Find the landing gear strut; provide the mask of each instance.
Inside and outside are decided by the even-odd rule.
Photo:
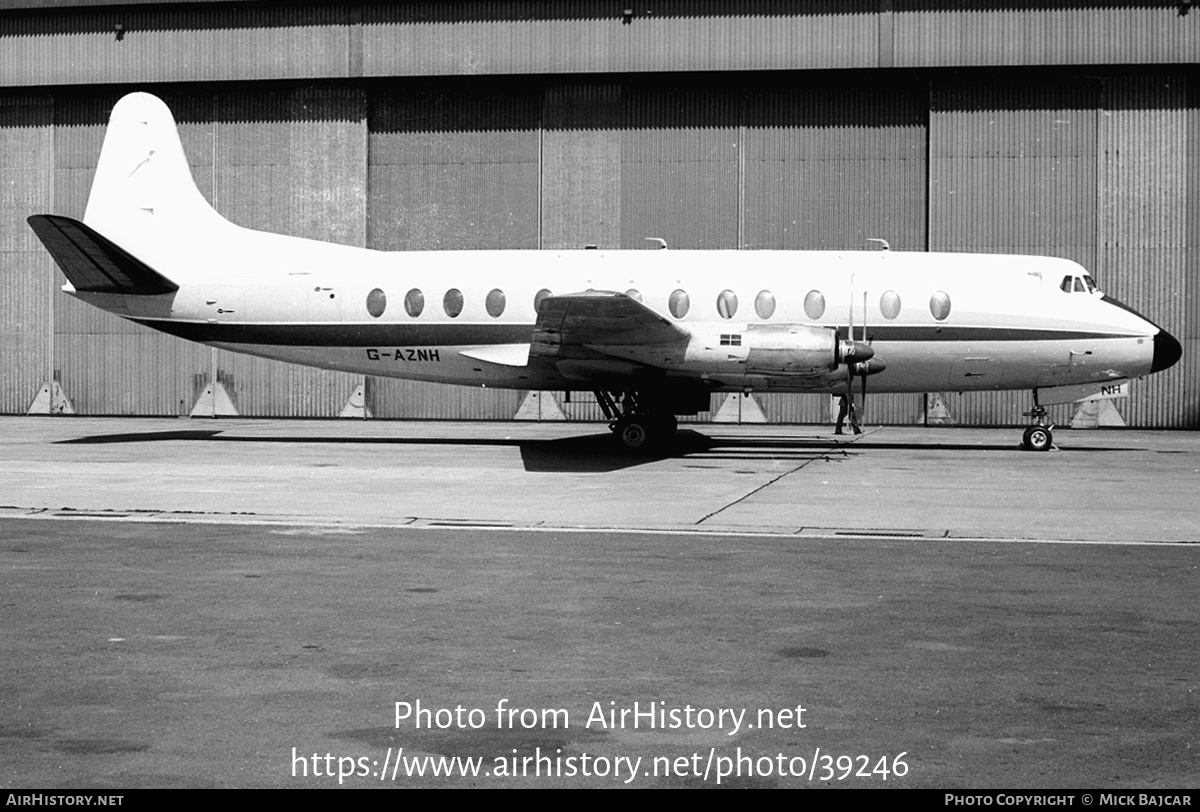
[[[596,390],[596,399],[609,422],[609,428],[613,431],[622,447],[628,451],[644,453],[665,444],[677,431],[677,419],[671,414],[647,409],[640,394],[633,390],[612,392],[603,390]]]
[[[1046,425],[1047,408],[1037,403],[1037,393],[1035,389],[1034,394],[1035,406],[1029,411],[1022,414],[1028,417],[1032,417],[1037,421],[1036,425],[1028,427],[1024,432],[1021,447],[1026,450],[1041,451],[1046,451],[1053,447],[1052,425]]]

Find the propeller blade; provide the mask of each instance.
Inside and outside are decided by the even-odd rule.
[[[861,381],[861,393],[860,398],[861,414],[865,416],[865,409],[867,389],[867,383],[868,375],[864,374],[860,375]]]

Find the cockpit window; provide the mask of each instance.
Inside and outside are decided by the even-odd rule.
[[[1069,275],[1064,277],[1060,286],[1061,290],[1068,293],[1094,293],[1098,290],[1098,286],[1090,276],[1083,276]]]

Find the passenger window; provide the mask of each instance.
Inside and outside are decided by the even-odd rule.
[[[943,291],[936,291],[930,298],[929,306],[931,313],[936,320],[941,321],[945,320],[951,312],[951,303],[948,294]]]
[[[642,296],[638,290],[634,289],[629,289],[624,293],[629,297],[639,302],[643,302]]]
[[[756,298],[755,305],[756,312],[759,317],[764,320],[770,319],[774,313],[776,308],[776,301],[774,295],[770,291],[764,290],[759,292]]]
[[[893,290],[889,290],[882,295],[880,301],[880,310],[885,318],[891,320],[898,317],[901,307],[901,301],[899,295]]]
[[[812,290],[806,296],[804,302],[804,309],[809,318],[815,320],[819,319],[825,311],[826,303],[823,294],[818,291]]]
[[[719,295],[717,299],[717,310],[720,316],[724,319],[730,319],[736,314],[738,307],[738,300],[736,294],[730,290],[724,290]]]
[[[464,303],[463,295],[461,291],[457,289],[451,289],[445,294],[443,302],[445,314],[454,319],[460,315],[463,309]]]
[[[552,295],[551,291],[547,289],[540,289],[535,295],[533,303],[535,312],[539,310],[541,302],[548,297]]]
[[[387,302],[386,295],[381,289],[375,288],[368,294],[366,302],[367,311],[372,317],[377,318],[381,316],[385,311]]]
[[[506,306],[506,297],[502,290],[494,289],[488,293],[485,302],[485,307],[488,314],[494,318],[498,317],[503,314]]]
[[[671,313],[675,318],[680,319],[684,318],[690,309],[690,297],[684,290],[676,290],[669,296],[669,309]]]
[[[418,289],[412,289],[406,294],[405,301],[405,310],[410,317],[417,317],[422,314],[425,303],[424,294]]]

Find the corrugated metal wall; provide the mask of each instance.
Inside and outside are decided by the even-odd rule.
[[[207,6],[191,5],[5,11],[0,18],[0,86],[99,84],[130,82],[211,81],[345,77],[351,74],[351,8],[338,4],[249,3]]]
[[[636,82],[626,85],[621,137],[621,247],[646,248],[646,236],[665,239],[670,247],[684,249],[732,249],[738,247],[739,199],[739,151],[742,90],[727,86],[707,86],[690,81],[681,86],[650,86]]]
[[[365,7],[363,33],[363,76],[619,72],[648,72],[873,67],[878,64],[878,0],[813,0],[800,4],[783,0],[670,0],[652,4],[616,3],[605,0],[570,0],[553,3],[516,0],[496,3],[462,2],[379,4]],[[634,11],[626,22],[625,7]]]
[[[1108,293],[1131,305],[1175,336],[1186,334],[1187,287],[1197,281],[1186,277],[1188,151],[1185,79],[1181,76],[1155,75],[1106,79],[1098,127],[1098,174],[1099,195],[1097,241],[1100,251],[1096,266],[1098,281]],[[1139,425],[1183,426],[1189,400],[1179,397],[1186,374],[1185,366],[1180,365],[1134,384],[1132,397],[1122,404],[1127,421]]]
[[[1200,83],[1191,78],[1188,83],[1185,127],[1187,135],[1187,170],[1186,175],[1187,193],[1184,237],[1186,246],[1184,294],[1186,305],[1184,329],[1177,334],[1183,345],[1183,356],[1180,362],[1184,368],[1182,386],[1171,393],[1171,397],[1181,399],[1183,412],[1180,425],[1191,427],[1200,426]]]
[[[630,73],[1038,65],[1194,63],[1200,61],[1200,44],[1195,15],[1180,15],[1178,3],[1167,0],[1070,0],[1036,3],[977,0],[956,3],[915,0],[663,0],[651,4],[619,3],[612,0],[459,0],[393,3],[262,2],[164,3],[0,11],[0,87],[188,81],[300,80],[326,78]]]
[[[1140,3],[1127,0],[1093,0],[1085,3],[1063,2],[1039,4],[993,0],[966,0],[951,4],[937,4],[922,0],[894,0],[895,22],[894,64],[898,67],[931,67],[1185,63],[1200,61],[1196,16],[1181,14],[1179,2]]]
[[[859,248],[870,237],[884,237],[896,248],[1041,253],[1071,257],[1092,268],[1103,286],[1187,341],[1184,364],[1135,387],[1135,397],[1118,408],[1137,426],[1199,424],[1197,197],[1200,187],[1195,95],[1183,73],[1133,71],[1124,76],[912,75],[885,81],[794,73],[761,74],[737,84],[711,77],[470,80],[426,80],[417,85],[327,83],[295,86],[175,86],[161,91],[176,112],[198,183],[227,217],[247,226],[387,249],[506,247],[643,247],[646,236],[664,237],[673,248]],[[243,415],[335,416],[361,379],[211,351],[145,330],[51,291],[62,282],[22,221],[35,211],[82,215],[109,110],[119,91],[0,95],[1,262],[8,278],[2,352],[8,372],[0,386],[0,409],[21,413],[54,369],[79,412],[177,414],[189,410],[214,367]],[[375,380],[367,385],[369,405],[379,417],[506,418],[515,411],[520,394]],[[950,397],[955,416],[968,423],[1022,423],[1028,392]],[[769,395],[761,400],[771,420],[808,422],[827,420],[828,398]],[[870,421],[911,423],[921,415],[921,396],[871,396]],[[572,415],[598,417],[595,406],[579,400],[567,409]],[[52,357],[48,307],[54,301]]]
[[[51,210],[55,206],[53,177],[54,155],[53,101],[47,96],[20,95],[0,98],[0,315],[0,413],[24,413],[43,382],[52,378],[50,343],[53,263],[23,220],[34,212]]]
[[[541,119],[540,226],[539,247],[549,249],[579,248],[589,244],[608,249],[621,247],[622,190],[623,186],[621,123],[623,119],[622,86],[617,83],[553,85],[545,90]]]

